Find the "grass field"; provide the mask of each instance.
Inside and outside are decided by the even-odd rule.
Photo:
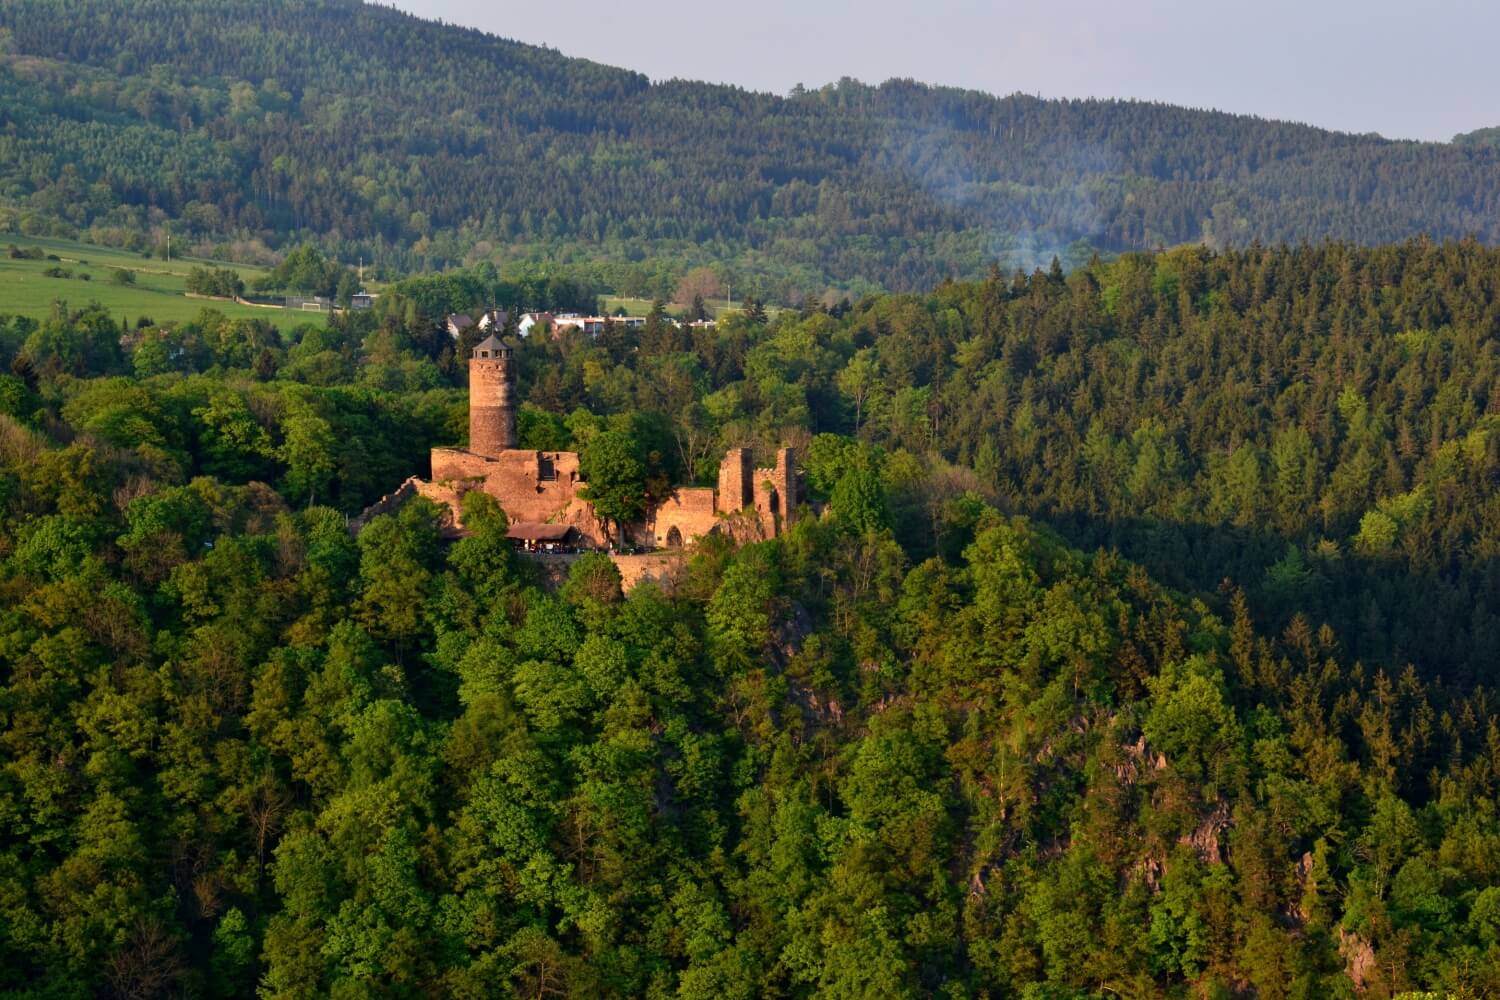
[[[650,310],[652,302],[646,299],[605,295],[602,299],[605,314],[613,314],[621,307],[631,316],[645,316]],[[704,303],[711,316],[717,317],[731,308],[726,299],[712,299]],[[738,312],[743,303],[737,303],[732,308]],[[676,307],[668,304],[668,312],[676,311]]]
[[[185,293],[186,276],[193,266],[229,267],[239,272],[248,282],[264,272],[254,267],[191,258],[166,261],[120,250],[72,241],[0,234],[0,314],[18,314],[42,318],[49,315],[53,301],[59,299],[76,308],[95,302],[132,323],[143,316],[160,323],[190,320],[207,307],[234,318],[265,318],[283,328],[303,322],[323,322],[323,314],[243,305],[230,301],[190,298]],[[4,251],[11,243],[23,249],[36,246],[61,260],[11,260]],[[132,270],[137,277],[134,285],[114,284],[113,274],[120,269]],[[54,277],[43,274],[48,268],[60,268],[72,272],[72,277]]]
[[[603,311],[607,315],[614,315],[617,309],[623,308],[628,315],[637,316],[645,316],[650,310],[652,304],[650,300],[606,295],[601,297]]]
[[[49,316],[54,300],[63,300],[75,309],[95,301],[132,325],[143,316],[160,323],[188,321],[208,307],[233,318],[264,318],[285,329],[302,322],[323,323],[326,314],[283,309],[248,306],[229,301],[188,297],[185,291],[187,273],[195,266],[227,267],[239,272],[247,284],[264,273],[261,268],[195,258],[175,258],[169,261],[142,257],[137,253],[74,241],[0,233],[0,314],[18,314],[41,318]],[[622,307],[628,315],[643,316],[651,309],[651,300],[607,295],[602,304],[609,315]],[[5,251],[11,244],[23,249],[37,247],[60,260],[9,259]],[[134,285],[115,284],[112,275],[121,269],[135,272]],[[714,317],[726,311],[728,302],[718,299],[705,303]],[[53,277],[43,273],[53,267],[72,272],[70,277]]]

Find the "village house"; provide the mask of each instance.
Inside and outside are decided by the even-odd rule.
[[[591,336],[597,336],[603,329],[605,322],[605,318],[600,316],[589,316],[573,313],[560,313],[555,316],[552,326],[554,337],[560,336],[568,330],[578,330]]]
[[[446,319],[446,328],[449,334],[453,339],[457,340],[469,329],[473,327],[475,321],[467,314],[463,313],[449,314]]]
[[[517,325],[517,333],[524,338],[529,336],[533,330],[539,327],[547,329],[553,329],[555,318],[551,312],[526,312],[521,315]]]
[[[482,332],[498,333],[503,331],[509,319],[509,312],[498,309],[491,309],[484,312],[476,319],[465,313],[450,314],[446,318],[445,326],[450,336],[456,340],[462,337],[468,330],[476,328]]]
[[[504,330],[509,320],[509,314],[506,310],[490,309],[481,315],[477,322],[478,328],[482,331],[492,333],[499,333]]]
[[[528,337],[534,329],[544,327],[549,330],[554,338],[562,336],[567,331],[578,330],[592,336],[598,336],[608,324],[615,324],[630,329],[639,329],[645,326],[647,319],[642,316],[619,316],[585,315],[574,313],[529,312],[521,314],[515,331],[522,337]],[[666,322],[677,322],[670,319]]]
[[[591,336],[598,336],[608,325],[613,324],[631,329],[638,329],[646,324],[646,317],[630,316],[621,316],[585,315],[569,313],[556,314],[550,319],[554,337],[559,336],[568,330],[579,330]]]

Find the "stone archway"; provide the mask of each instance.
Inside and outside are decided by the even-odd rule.
[[[683,539],[682,534],[678,526],[674,525],[669,528],[666,537],[666,545],[670,548],[681,548],[683,545]]]

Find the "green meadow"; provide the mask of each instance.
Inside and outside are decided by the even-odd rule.
[[[617,309],[623,308],[628,315],[643,316],[648,313],[652,305],[652,301],[648,299],[606,295],[601,298],[602,308],[606,314],[613,315]],[[712,299],[706,301],[705,305],[709,313],[716,318],[727,312],[739,309],[743,304],[742,300],[732,304],[726,299]],[[667,307],[669,312],[681,311],[682,307],[669,303]]]
[[[226,267],[236,270],[249,282],[265,272],[257,267],[193,258],[174,258],[169,261],[143,257],[137,253],[67,240],[0,234],[0,314],[18,314],[42,318],[50,314],[53,302],[60,300],[75,308],[95,302],[132,324],[144,316],[158,323],[187,321],[204,309],[213,309],[233,318],[265,318],[283,327],[303,322],[323,322],[323,314],[272,307],[247,306],[232,301],[187,296],[186,278],[192,267]],[[24,249],[38,247],[58,260],[11,259],[7,252],[10,245]],[[117,284],[116,273],[123,270],[134,272],[134,284]],[[57,277],[45,273],[59,268],[70,276]]]

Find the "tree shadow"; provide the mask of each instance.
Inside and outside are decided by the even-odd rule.
[[[1268,634],[1281,633],[1299,612],[1314,629],[1325,623],[1332,628],[1347,659],[1397,672],[1413,663],[1423,678],[1468,686],[1492,683],[1500,650],[1500,564],[1490,559],[1442,571],[1412,571],[1399,559],[1344,552],[1330,558],[1308,553],[1301,544],[1274,531],[1171,521],[1148,517],[1107,520],[1077,512],[1036,516],[1081,550],[1112,549],[1145,569],[1162,585],[1204,599],[1215,611],[1227,611],[1226,581],[1244,591],[1257,627]]]

